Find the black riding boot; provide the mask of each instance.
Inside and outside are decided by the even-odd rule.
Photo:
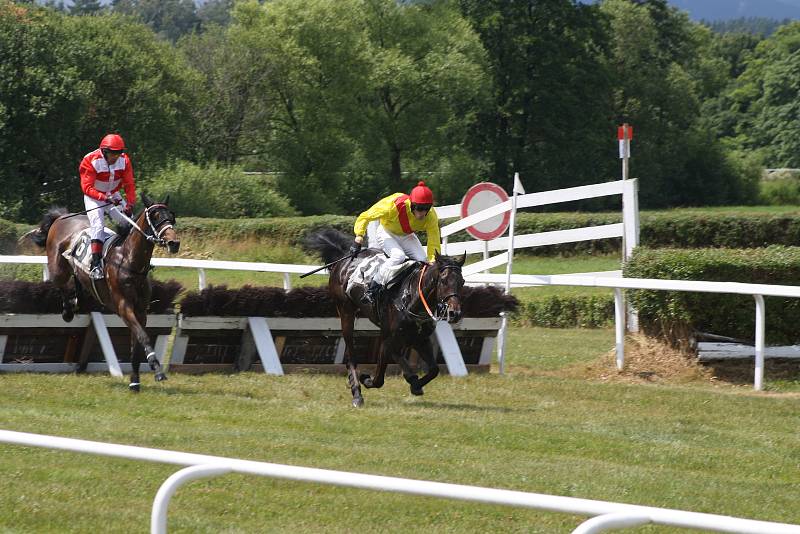
[[[363,298],[363,302],[368,304],[372,304],[376,302],[383,287],[381,284],[373,280],[369,284],[365,291]]]

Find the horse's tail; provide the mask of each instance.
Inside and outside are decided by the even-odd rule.
[[[353,238],[338,230],[333,228],[325,228],[313,232],[307,236],[304,243],[306,248],[319,253],[325,263],[329,263],[338,259],[345,255],[352,244]]]
[[[34,244],[40,247],[44,247],[46,243],[48,233],[55,220],[69,212],[64,207],[53,207],[44,215],[41,223],[38,229],[36,229],[26,234]]]

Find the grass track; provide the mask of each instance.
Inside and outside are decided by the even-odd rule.
[[[609,500],[800,523],[800,454],[796,432],[800,422],[800,399],[794,394],[754,394],[747,388],[717,388],[701,383],[678,386],[605,383],[559,376],[558,370],[595,360],[613,346],[612,330],[512,329],[509,347],[509,374],[436,379],[421,398],[411,396],[403,380],[392,376],[382,390],[366,390],[366,408],[357,411],[349,406],[349,392],[342,376],[294,375],[275,377],[256,374],[191,376],[172,374],[169,381],[158,385],[147,375],[141,395],[131,395],[122,381],[103,376],[2,375],[1,428],[266,461]],[[230,475],[187,485],[172,499],[170,532],[571,532],[581,518],[549,513]],[[0,532],[148,532],[151,502],[159,485],[176,467],[5,445],[0,447]],[[668,528],[644,527],[630,532],[679,532]]]

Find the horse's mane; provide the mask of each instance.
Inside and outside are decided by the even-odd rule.
[[[27,234],[35,245],[42,247],[46,246],[47,236],[50,228],[56,219],[68,213],[68,210],[64,207],[51,207],[45,214],[43,217],[39,228]]]
[[[345,255],[353,241],[353,238],[334,228],[324,228],[313,232],[307,236],[304,242],[305,248],[311,251],[319,253],[326,264],[336,260]]]

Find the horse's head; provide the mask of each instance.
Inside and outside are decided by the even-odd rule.
[[[180,241],[174,227],[176,223],[175,214],[168,206],[169,199],[169,195],[160,203],[153,202],[147,195],[142,194],[142,198],[145,208],[139,219],[139,223],[143,230],[148,235],[148,239],[152,241],[159,246],[166,247],[170,253],[177,253],[180,246]]]
[[[435,265],[437,266],[439,274],[436,290],[436,297],[437,303],[436,316],[443,317],[450,323],[456,323],[460,321],[462,316],[460,294],[462,288],[464,284],[464,280],[461,269],[465,262],[466,258],[466,252],[460,257],[453,257],[442,255],[436,252],[435,257]]]

